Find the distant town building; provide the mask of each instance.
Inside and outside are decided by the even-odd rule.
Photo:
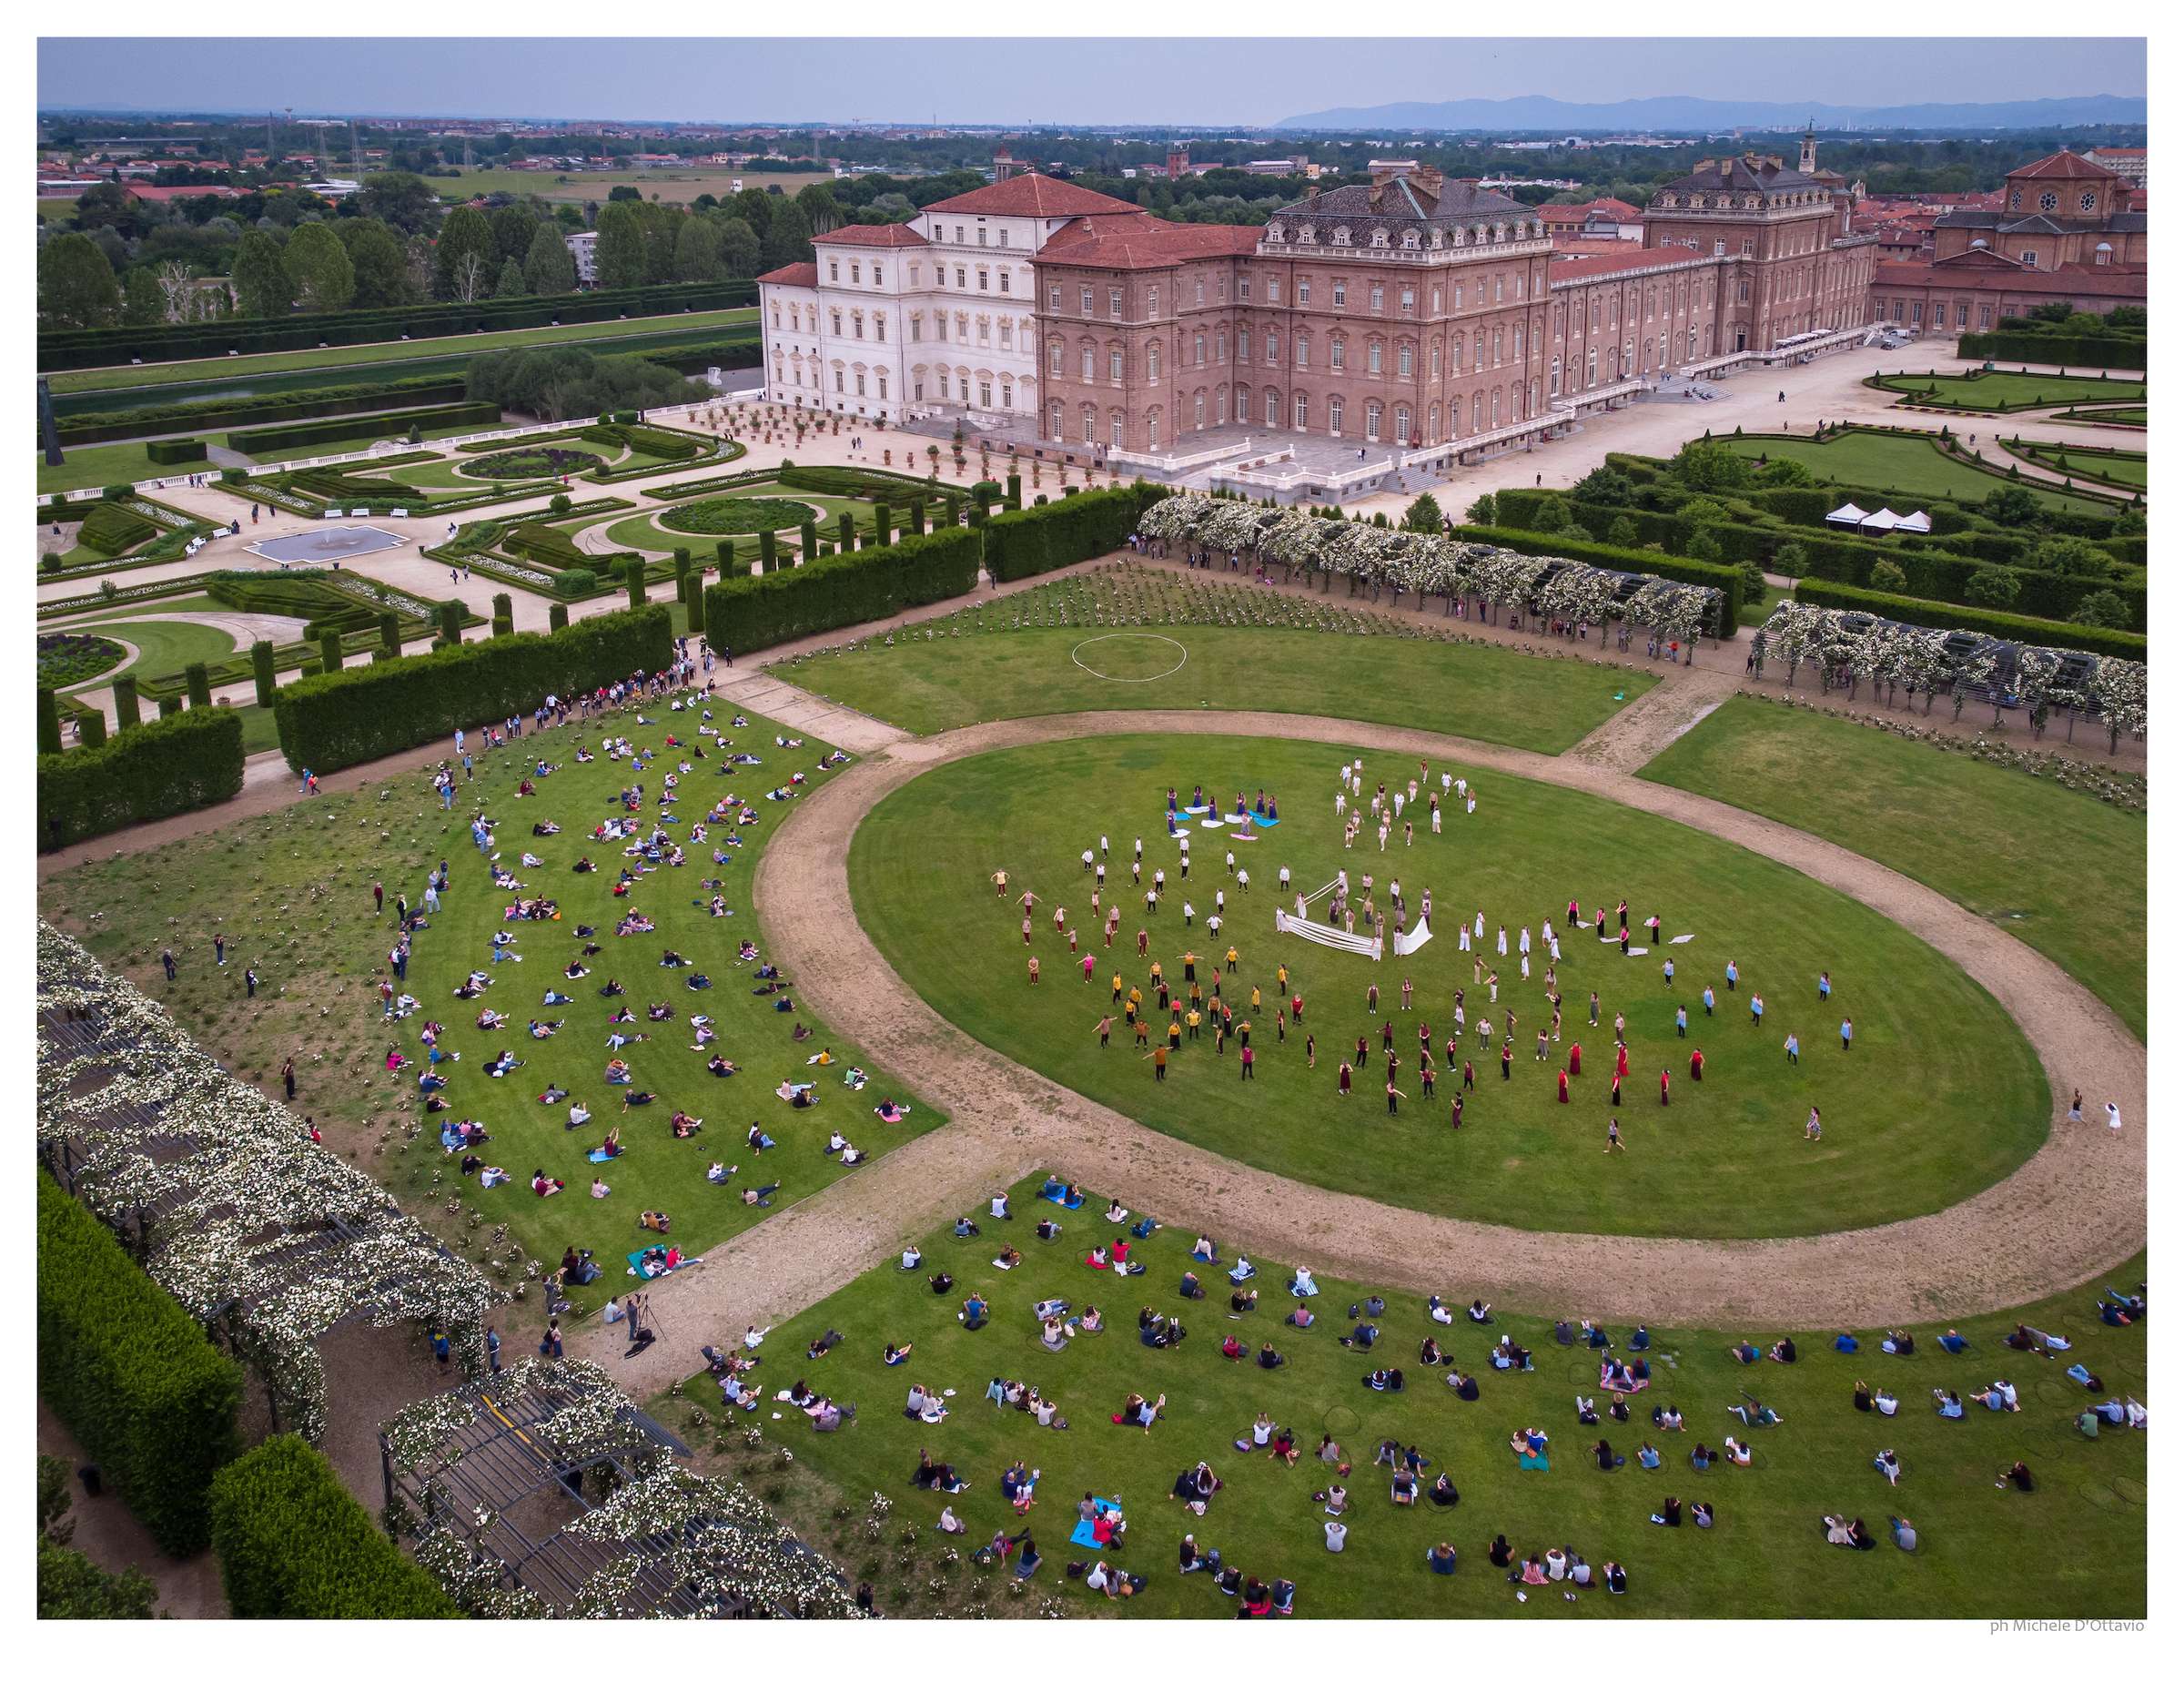
[[[573,260],[578,285],[583,289],[596,286],[597,273],[596,259],[597,232],[587,231],[565,235],[565,243]]]

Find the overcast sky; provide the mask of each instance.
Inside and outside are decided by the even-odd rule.
[[[915,40],[404,40],[40,39],[37,95],[41,106],[294,108],[297,116],[398,115],[779,121],[811,119],[951,122],[1259,125],[1335,106],[1540,94],[1582,103],[1666,94],[1858,105],[2146,94],[2143,40],[1131,40],[951,41]],[[1948,66],[1946,79],[1908,73],[1918,65]]]

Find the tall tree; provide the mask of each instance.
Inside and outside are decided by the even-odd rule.
[[[801,206],[794,200],[784,199],[774,205],[770,224],[763,241],[763,258],[769,268],[814,260],[810,227]]]
[[[110,261],[99,246],[87,235],[72,232],[55,236],[41,245],[38,254],[38,307],[41,317],[52,327],[89,328],[112,325],[120,313],[121,299]]]
[[[646,251],[640,206],[625,201],[607,205],[601,210],[595,255],[595,276],[601,289],[617,289],[642,285],[645,275]]]
[[[719,258],[723,272],[729,278],[752,278],[761,271],[763,256],[760,240],[749,222],[739,216],[725,218],[719,223]]]
[[[321,312],[347,309],[353,299],[357,286],[351,258],[335,230],[325,223],[308,223],[298,227],[290,238],[281,259],[298,306],[306,311]]]
[[[721,237],[718,224],[706,216],[688,215],[682,218],[676,242],[673,278],[679,282],[702,282],[718,280],[723,277],[721,256]]]
[[[806,216],[811,233],[830,232],[842,225],[845,218],[844,212],[826,183],[812,183],[795,196],[794,203]]]
[[[473,301],[489,290],[498,264],[492,230],[485,213],[466,204],[450,210],[440,228],[435,251],[435,294],[440,298],[464,302]]]
[[[535,230],[522,265],[527,290],[537,296],[561,296],[572,292],[576,284],[575,260],[566,243],[566,238],[554,223],[541,223]]]
[[[500,299],[519,298],[528,295],[522,264],[513,256],[502,262],[493,296]]]
[[[122,325],[141,327],[162,324],[166,317],[165,301],[157,278],[150,269],[139,268],[131,271],[123,291]]]
[[[233,284],[242,313],[254,318],[277,318],[289,313],[294,292],[284,265],[280,244],[263,229],[251,228],[238,241],[232,268]]]
[[[774,208],[778,200],[774,196],[768,195],[763,188],[750,187],[735,195],[735,203],[739,208],[737,211],[751,226],[763,241],[769,229]]]
[[[490,218],[497,258],[503,261],[511,258],[521,262],[529,250],[538,218],[526,204],[508,204],[494,210]]]
[[[156,278],[162,295],[162,319],[170,324],[200,319],[202,296],[187,264],[179,259],[170,259],[159,265]]]
[[[391,308],[415,300],[402,245],[385,223],[368,218],[345,218],[335,226],[351,262],[354,283],[353,306],[359,309]]]
[[[430,183],[413,173],[393,171],[365,176],[355,201],[360,214],[383,221],[404,235],[430,231],[440,219],[440,203]]]

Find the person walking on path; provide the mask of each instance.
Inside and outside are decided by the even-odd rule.
[[[1607,1132],[1607,1142],[1603,1153],[1610,1153],[1625,1149],[1621,1137],[1618,1120],[1612,1117]]]
[[[254,999],[257,988],[258,977],[254,967],[247,967],[244,975],[247,991],[247,998]]]
[[[177,961],[170,947],[162,950],[161,960],[167,982],[171,984],[177,980],[178,972]]]
[[[286,1101],[293,1102],[297,1094],[297,1081],[294,1058],[291,1055],[284,1060],[279,1072],[284,1087]]]
[[[1850,1050],[1853,1038],[1853,1027],[1851,1018],[1845,1016],[1842,1020],[1839,1031],[1840,1041],[1842,1049],[1846,1052]]]

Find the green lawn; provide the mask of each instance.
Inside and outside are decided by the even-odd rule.
[[[1362,756],[1367,788],[1403,789],[1418,761],[1267,739],[1127,735],[1022,748],[947,764],[884,800],[854,837],[849,874],[859,918],[883,954],[944,1018],[1015,1059],[1158,1129],[1270,1170],[1393,1203],[1521,1227],[1662,1236],[1766,1237],[1835,1230],[1944,1209],[2007,1175],[2047,1136],[2049,1094],[2030,1048],[1992,1000],[1928,947],[1865,908],[1742,849],[1586,795],[1466,765],[1434,765],[1471,778],[1480,806],[1380,852],[1370,829],[1344,851],[1328,769]],[[1435,897],[1435,937],[1421,951],[1380,963],[1273,931],[1283,866],[1300,891],[1372,875],[1385,910],[1390,877]],[[1208,994],[1228,947],[1241,954],[1237,972],[1218,977],[1243,1018],[1259,986],[1254,1080],[1241,1080],[1236,1048],[1186,1038],[1162,1082],[1123,1028],[1105,1050],[1094,1032],[1115,988],[1142,987],[1155,1033],[1166,1030],[1148,960],[1179,989],[1188,951]],[[1237,789],[1277,791],[1281,823],[1232,849],[1253,880],[1249,897],[1223,871],[1229,833],[1198,828],[1191,881],[1162,825],[1165,790],[1202,783],[1228,807]],[[1592,933],[1593,908],[1628,897],[1636,947],[1648,915],[1695,938],[1626,959]],[[1115,846],[1108,898],[1125,912],[1115,947],[1104,948],[1078,855],[1105,831]],[[1444,1057],[1456,987],[1465,989],[1465,1058],[1480,1076],[1458,1132],[1449,1119],[1461,1080]],[[1536,1062],[1535,1038],[1550,1018],[1542,916],[1562,934],[1562,1042]],[[1316,1040],[1317,1068],[1308,1069],[1306,1034],[1273,1023],[1283,963]],[[1484,913],[1483,966],[1501,974],[1498,1003],[1459,940],[1459,920]],[[1619,1111],[1609,1103],[1615,1014],[1627,1013],[1631,1063]],[[1149,917],[1129,876],[1132,844],[1144,837],[1146,885],[1166,869],[1166,899]],[[1050,919],[1058,903],[1097,962],[1088,986]],[[1030,986],[1015,897],[1036,893],[1032,947],[1045,973]],[[1399,1117],[1386,1114],[1384,1023],[1398,1058]],[[1558,1102],[1556,1076],[1574,1043],[1584,1056],[1567,1106]],[[1351,1096],[1338,1096],[1338,1068],[1370,1038]],[[1513,1080],[1497,1064],[1506,1011],[1515,1014]],[[1420,1030],[1431,1035],[1437,1093],[1421,1091]],[[1608,1156],[1602,1140],[1612,1113],[1624,1123],[1628,1153]],[[1826,1132],[1818,1147],[1804,1137],[1808,1108],[1819,1107]],[[1519,926],[1530,922],[1532,979],[1521,979]],[[1855,1019],[1855,1050],[1845,1056],[1835,1036],[1845,1013]],[[1217,889],[1228,894],[1227,927],[1209,930]],[[1587,926],[1566,930],[1562,906],[1575,896]],[[1673,1068],[1672,1109],[1658,1106],[1662,1068]],[[1758,1028],[1746,1009],[1754,990],[1771,1006]],[[1786,1067],[1784,1038],[1803,1038],[1801,1065]],[[998,904],[988,876],[1007,870],[1009,901]],[[1694,1048],[1707,1058],[1703,1084],[1686,1077]],[[1691,1012],[1691,1038],[1674,1034],[1676,1004]],[[1707,1019],[1700,992],[1711,981],[1720,1014]],[[1832,1004],[1815,997],[1821,971],[1833,973]],[[1588,993],[1598,990],[1602,1023],[1588,1024]],[[1401,1009],[1404,978],[1416,982],[1415,1009]],[[1148,927],[1149,959],[1136,957],[1136,933]],[[1380,1015],[1368,1015],[1367,985],[1380,987]],[[1743,989],[1724,985],[1734,958]]]
[[[1354,613],[1340,593],[1320,602],[1176,578],[1171,572],[1113,568],[972,607],[885,641],[779,664],[772,674],[923,734],[995,719],[1080,711],[1218,707],[1354,715],[1360,721],[1425,728],[1550,753],[1562,752],[1654,684],[1651,675],[1436,638],[1450,624],[1436,613]]]
[[[1977,503],[2010,481],[1944,455],[1935,443],[1924,438],[1849,431],[1823,441],[1810,438],[1747,434],[1716,438],[1737,452],[1755,460],[1793,460],[1804,462],[1823,482],[1879,491],[1909,499],[1946,497]],[[2019,483],[2044,506],[2074,512],[2113,513],[2114,501],[2072,494],[2028,481]]]
[[[209,379],[233,379],[298,370],[322,369],[432,357],[435,347],[444,347],[440,357],[472,355],[533,345],[614,339],[632,341],[614,348],[640,353],[648,329],[631,320],[608,320],[449,338],[405,340],[162,363],[56,372],[48,377],[56,393],[187,382]],[[687,337],[694,331],[755,322],[756,309],[744,308],[645,318],[659,322],[654,333]]]
[[[2080,1359],[2118,1395],[2148,1397],[2145,1329],[2104,1327],[2090,1304],[2103,1283],[2138,1291],[2145,1257],[2027,1315],[2075,1345],[2055,1362],[2000,1346],[2017,1315],[1958,1322],[1973,1350],[1951,1358],[1923,1325],[1909,1360],[1881,1354],[1879,1329],[1858,1327],[1859,1352],[1835,1353],[1832,1331],[1800,1336],[1795,1364],[1734,1362],[1728,1333],[1651,1328],[1652,1385],[1614,1422],[1592,1351],[1558,1346],[1550,1325],[1497,1313],[1493,1329],[1432,1323],[1420,1298],[1389,1291],[1373,1353],[1342,1348],[1350,1308],[1370,1285],[1322,1279],[1310,1330],[1286,1326],[1288,1265],[1257,1255],[1259,1308],[1231,1322],[1221,1261],[1196,1265],[1214,1299],[1186,1309],[1177,1290],[1198,1225],[1167,1226],[1133,1248],[1148,1271],[1127,1282],[1080,1264],[1091,1245],[1113,1240],[1097,1185],[1075,1214],[1035,1200],[1037,1177],[1016,1188],[1009,1226],[984,1217],[981,1237],[925,1236],[921,1271],[879,1267],[771,1332],[758,1374],[768,1400],[727,1418],[831,1486],[850,1514],[812,1534],[897,1614],[953,1544],[964,1561],[997,1530],[1032,1533],[1043,1555],[1034,1591],[1131,1618],[1236,1615],[1207,1575],[1179,1575],[1176,1550],[1186,1532],[1251,1576],[1296,1582],[1296,1616],[1523,1618],[2143,1616],[2147,1605],[2147,1435],[2115,1428],[2088,1442],[2071,1428],[2079,1396],[2062,1368]],[[1094,1554],[1068,1539],[1086,1493],[1118,1501],[1129,1525],[1118,1562],[1148,1580],[1137,1602],[1107,1605],[1065,1570]],[[1628,1595],[1533,1588],[1524,1601],[1486,1554],[1500,1534],[1528,1557],[1557,1544],[1627,1571]],[[1383,1439],[1415,1447],[1457,1486],[1461,1504],[1396,1507],[1373,1454]],[[1050,1354],[1038,1341],[1034,1304],[1056,1298],[1099,1308],[1110,1328]],[[1939,1385],[1968,1397],[1997,1377],[2016,1383],[2023,1410],[1941,1421],[1927,1396]],[[859,1412],[852,1425],[823,1435],[774,1396],[800,1378]],[[1057,1433],[983,1398],[992,1379],[1035,1383],[1072,1426]],[[1200,1517],[1168,1497],[1175,1479],[1203,1459],[1225,1484]],[[1135,1327],[1143,1306],[1183,1311],[1189,1336],[1165,1351],[1141,1346]],[[1295,1433],[1299,1463],[1235,1449],[1261,1413]],[[1315,1494],[1340,1479],[1350,1492],[1345,1551],[1330,1554]],[[1881,1544],[1865,1554],[1825,1544],[1822,1514],[1862,1516]],[[1752,1443],[1753,1464],[1693,1471],[1690,1452],[1730,1433]],[[1481,1392],[1467,1404],[1418,1356],[1429,1332]],[[997,1484],[1016,1461],[1043,1473],[1029,1516],[1012,1514]],[[1274,1372],[1222,1359],[1219,1344],[1232,1332],[1250,1347],[1271,1341],[1287,1362]],[[1670,1494],[1714,1507],[1712,1530],[1649,1523]],[[1550,1471],[1521,1471],[1506,1442],[1527,1426],[1548,1433]],[[921,1449],[971,1484],[956,1496],[911,1486]],[[903,1416],[911,1382],[954,1392],[937,1426]],[[661,1416],[722,1413],[717,1387],[700,1374]],[[1168,1399],[1149,1433],[1109,1423],[1129,1393]],[[1495,1372],[1485,1355],[1502,1332],[1533,1351],[1533,1372]],[[989,1301],[994,1323],[974,1336],[956,1322],[962,1295],[975,1288]],[[1895,1419],[1852,1407],[1857,1380],[1900,1397]],[[1754,1431],[1725,1412],[1751,1395],[1785,1420]],[[1374,1392],[1362,1380],[1382,1360],[1406,1368],[1402,1393]],[[2030,1494],[1997,1489],[1997,1470],[2022,1457],[2034,1474]],[[1461,1556],[1453,1577],[1431,1575],[1423,1554],[1445,1539]],[[1457,1305],[1492,1291],[1483,1281],[1451,1278],[1443,1291]],[[805,1360],[803,1347],[830,1327],[844,1338],[822,1362]],[[1004,1230],[1026,1253],[1013,1271],[989,1266]],[[1893,1492],[1872,1464],[1884,1447],[1897,1453],[1904,1479]],[[1329,1433],[1353,1465],[1347,1478],[1315,1456]],[[875,1492],[895,1503],[875,1542],[864,1524]],[[1915,1554],[1890,1544],[1891,1514],[1916,1526]],[[1628,1463],[1603,1475],[1589,1452],[1602,1439]],[[934,1528],[945,1504],[968,1526],[955,1544]],[[1652,1427],[1655,1404],[1681,1409],[1684,1433]],[[909,1362],[891,1370],[880,1359],[888,1342],[914,1345]],[[1581,1427],[1572,1403],[1594,1396],[1602,1424]],[[1063,1234],[1041,1244],[1030,1228],[1054,1213]],[[1782,1329],[1759,1322],[1743,1333],[1767,1348]],[[936,1297],[926,1281],[944,1268],[956,1283]],[[1664,1463],[1649,1473],[1637,1455],[1650,1441]],[[916,1535],[909,1559],[894,1565],[905,1525]],[[986,1588],[1006,1600],[1004,1565]]]
[[[36,488],[39,495],[124,482],[134,483],[149,479],[186,477],[190,471],[211,471],[207,461],[174,465],[152,462],[146,452],[147,445],[141,441],[66,447],[61,465],[47,465],[42,451],[37,454]]]
[[[1906,393],[1904,402],[1931,407],[1949,407],[1975,412],[2026,406],[2058,406],[2071,402],[2138,400],[2148,395],[2145,380],[1998,371],[1947,375],[1901,372],[1882,377],[1882,387]]]
[[[139,653],[95,681],[104,684],[125,672],[141,678],[172,675],[197,661],[212,662],[229,658],[238,651],[236,638],[226,631],[208,624],[157,615],[173,611],[173,603],[148,601],[136,610],[144,616],[133,619],[126,613],[70,621],[63,629],[99,628],[135,645]],[[300,635],[301,621],[297,622],[296,634]]]
[[[1641,775],[1795,825],[1906,873],[2006,928],[2058,963],[2108,1005],[2142,1038],[2147,1032],[2147,829],[2145,818],[2054,784],[1842,721],[1749,698],[1731,699],[1652,762]]]
[[[679,546],[712,555],[720,539],[703,533],[674,531],[658,522],[683,503],[671,503],[621,520],[607,529],[607,539],[617,547],[642,549],[665,553]],[[733,494],[739,499],[792,499],[817,522],[824,540],[833,541],[840,512],[851,512],[861,533],[874,531],[875,512],[872,503],[789,490],[771,481],[737,488]],[[758,540],[755,534],[739,534],[734,540],[737,552],[751,557],[757,555]],[[780,529],[794,542],[801,518]]]
[[[2067,415],[2049,417],[2088,423],[2105,423],[2142,428],[2147,425],[2147,410],[2143,407],[2122,407],[2112,409],[2092,409],[2078,410]]]
[[[2142,452],[2078,450],[2054,444],[2026,444],[2021,451],[2031,460],[2059,472],[2100,479],[2144,491],[2149,485],[2148,456]]]
[[[436,180],[446,200],[460,203],[477,194],[499,192],[538,196],[553,202],[605,202],[614,186],[635,186],[648,201],[657,197],[662,203],[688,203],[704,193],[724,200],[731,196],[733,182],[740,178],[746,188],[766,189],[778,185],[782,193],[792,197],[804,187],[834,179],[829,170],[766,173],[693,165],[688,167],[578,172],[557,180],[557,172],[483,167],[464,172],[460,182]]]
[[[603,757],[575,764],[576,744],[613,733],[658,749],[671,733],[693,742],[697,717],[662,713],[641,725],[632,712],[581,733],[568,728],[485,759],[451,815],[442,814],[422,772],[146,853],[81,866],[42,890],[50,913],[145,982],[243,1078],[268,1080],[294,1049],[303,1078],[298,1102],[421,1214],[460,1198],[449,1227],[470,1212],[510,1226],[529,1252],[551,1263],[570,1242],[592,1249],[609,1271],[592,1298],[625,1287],[622,1256],[639,1246],[641,1210],[665,1209],[684,1250],[699,1255],[766,1214],[740,1201],[742,1188],[780,1180],[774,1209],[807,1196],[844,1171],[822,1149],[830,1127],[875,1154],[940,1123],[922,1104],[905,1123],[884,1125],[873,1106],[901,1092],[878,1067],[862,1096],[842,1083],[858,1049],[804,1013],[784,1017],[754,994],[756,965],[737,962],[739,939],[763,940],[748,892],[758,852],[790,805],[763,796],[799,770],[818,780],[825,743],[775,748],[776,725],[756,715],[739,730],[722,711],[721,727],[764,763],[718,779],[722,753],[709,742],[674,807],[688,825],[727,792],[752,801],[762,821],[718,827],[686,866],[642,876],[629,899],[611,897],[623,844],[586,838],[617,807],[616,791],[641,781],[648,823],[674,750],[641,770]],[[426,1020],[444,1023],[443,1048],[454,1051],[450,1116],[484,1121],[494,1137],[479,1152],[517,1182],[481,1192],[429,1130],[405,1147],[392,1123],[418,1113],[414,1069],[389,1075],[381,1061],[390,1043],[414,1059]],[[416,943],[406,987],[422,1008],[399,1025],[383,1026],[374,990],[384,969],[397,892],[420,897],[428,870],[449,859],[454,887]],[[468,815],[479,805],[500,820],[499,850],[528,891],[557,899],[562,920],[502,923],[511,894],[496,888],[467,835]],[[640,1019],[622,1031],[653,1035],[622,1053],[657,1103],[624,1114],[603,1076],[609,1014],[625,1001]],[[714,1017],[718,1049],[745,1071],[716,1079],[693,1048],[692,1009]],[[551,1078],[593,1109],[594,1119],[575,1134],[563,1130],[570,1106],[536,1102]],[[783,1080],[816,1079],[822,1104],[802,1117],[773,1094]],[[561,766],[533,798],[514,798],[516,784],[541,750]],[[591,976],[564,980],[561,969],[581,949],[580,923],[598,927]],[[617,916],[634,906],[658,920],[660,932],[617,937]],[[450,996],[472,966],[488,969],[495,984],[476,1002]],[[158,977],[157,949],[171,940],[184,957],[182,980],[170,988]],[[584,1157],[618,1123],[626,1154],[596,1169]],[[489,963],[489,939],[505,926],[525,962]],[[680,1108],[706,1120],[697,1139],[672,1140],[669,1118]],[[527,1063],[503,1080],[488,1077],[482,1065],[505,1047]],[[541,1200],[527,1186],[535,1168],[568,1181],[565,1193]],[[718,876],[731,916],[708,916],[703,881]],[[228,967],[214,969],[208,937],[217,925],[229,937]],[[760,1156],[743,1143],[754,1121],[782,1142]],[[740,1170],[725,1189],[706,1182],[705,1167],[716,1159]],[[243,999],[243,967],[255,964],[266,982],[255,1004]],[[525,1027],[534,1017],[564,1023],[553,1038],[531,1040]],[[487,1006],[514,1018],[498,1032],[473,1025]],[[693,960],[688,971],[658,967],[671,946]],[[806,1071],[805,1058],[831,1046],[834,1065]],[[543,1007],[549,986],[574,995],[575,1004]],[[613,1187],[608,1200],[586,1195],[595,1172]],[[612,977],[628,987],[612,1004],[597,994]],[[386,915],[373,916],[373,880],[387,888]],[[534,838],[531,825],[551,818],[564,833]],[[651,1003],[672,1007],[672,1021],[645,1019]],[[683,985],[696,972],[716,983],[700,994]],[[800,1020],[817,1030],[806,1045],[791,1039]],[[586,855],[598,873],[578,876],[569,866]],[[537,868],[518,862],[527,847],[547,861]]]
[[[1771,584],[1764,587],[1757,600],[1745,600],[1740,607],[1739,624],[1747,627],[1756,627],[1764,623],[1781,602],[1792,598],[1793,592]]]

